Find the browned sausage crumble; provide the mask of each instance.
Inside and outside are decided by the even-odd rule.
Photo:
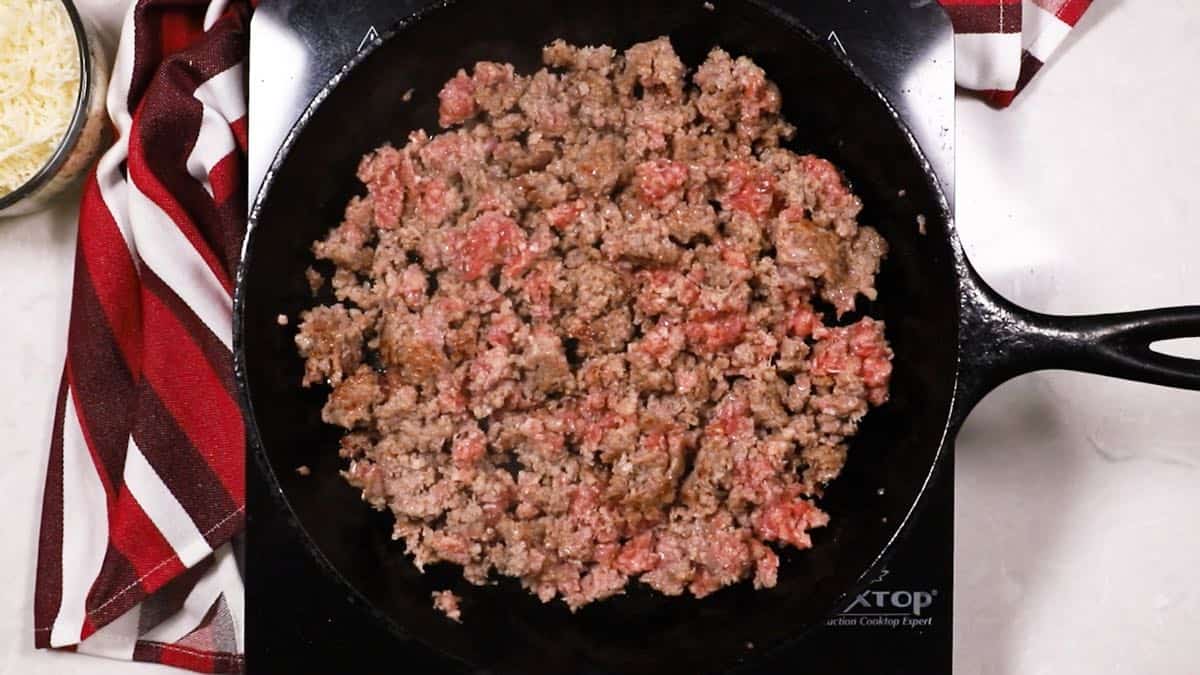
[[[875,230],[855,222],[861,206],[829,161],[780,148],[794,130],[780,115],[780,91],[752,61],[715,49],[691,76],[666,38],[618,52],[609,47],[575,47],[556,40],[542,54],[547,68],[525,77],[506,64],[482,62],[452,78],[439,93],[441,134],[412,133],[403,149],[385,145],[363,158],[357,173],[367,193],[349,201],[343,222],[312,247],[317,257],[334,263],[332,284],[338,303],[306,310],[296,342],[307,363],[303,384],[328,383],[332,388],[322,418],[346,429],[339,453],[350,461],[344,476],[375,509],[389,509],[417,567],[444,560],[461,566],[468,581],[483,585],[493,572],[515,578],[546,602],[558,596],[573,609],[622,591],[632,577],[663,593],[704,596],[747,577],[760,588],[777,584],[777,546],[810,547],[809,530],[829,522],[814,500],[843,467],[848,442],[868,407],[886,402],[892,357],[881,323],[866,317],[848,326],[830,326],[812,304],[820,300],[840,315],[853,309],[858,295],[869,298],[886,244]]]
[[[435,591],[431,594],[433,601],[433,608],[441,612],[448,618],[456,622],[461,623],[462,618],[461,609],[459,604],[461,600],[458,596],[451,591],[447,590]]]

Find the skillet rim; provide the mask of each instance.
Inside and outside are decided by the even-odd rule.
[[[438,648],[375,606],[325,555],[293,507],[278,478],[259,429],[247,375],[244,332],[245,296],[249,271],[254,261],[252,246],[262,212],[270,196],[279,171],[313,117],[340,83],[385,44],[417,28],[430,16],[448,8],[478,0],[435,0],[398,20],[348,60],[318,90],[285,135],[263,177],[248,214],[247,227],[239,254],[233,303],[233,339],[234,375],[244,419],[247,454],[252,454],[276,506],[282,506],[289,523],[321,571],[350,593],[347,598],[401,639],[413,639],[469,668],[479,666],[454,653]],[[951,395],[946,405],[939,442],[913,500],[871,562],[834,599],[824,614],[831,614],[874,581],[879,570],[890,560],[896,546],[923,512],[929,486],[940,476],[945,457],[964,416],[956,413],[962,402],[961,384],[962,364],[962,305],[972,276],[956,231],[953,213],[937,174],[911,130],[882,90],[843,52],[833,48],[803,23],[765,0],[721,0],[748,5],[776,19],[800,40],[809,40],[832,59],[882,106],[893,126],[892,132],[899,133],[920,167],[943,226],[955,290],[953,356],[955,367],[949,383]],[[820,625],[820,621],[797,627],[792,633],[756,650],[756,657],[725,665],[733,673],[760,659],[793,644]]]

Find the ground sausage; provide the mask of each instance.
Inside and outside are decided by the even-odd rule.
[[[365,188],[312,251],[336,269],[331,285],[339,302],[303,311],[296,343],[306,363],[303,385],[331,386],[323,419],[346,430],[339,452],[349,463],[344,475],[370,505],[394,515],[394,531],[419,566],[444,560],[462,566],[466,580],[483,585],[494,574],[514,577],[545,602],[558,597],[573,609],[620,592],[634,579],[666,594],[707,595],[743,579],[770,588],[779,579],[779,548],[812,546],[812,531],[830,521],[816,501],[846,461],[847,445],[864,413],[887,400],[893,358],[882,323],[869,318],[827,324],[875,296],[874,280],[888,246],[875,230],[856,221],[861,205],[834,164],[782,148],[794,130],[780,115],[782,94],[755,63],[714,49],[692,78],[668,41],[664,37],[626,50],[553,43],[543,51],[547,69],[525,76],[506,64],[482,62],[450,79],[438,96],[442,134],[413,133],[404,147],[383,146],[364,157],[357,174]],[[444,591],[433,596],[436,608],[459,620],[456,596]],[[314,292],[325,279],[310,271]]]

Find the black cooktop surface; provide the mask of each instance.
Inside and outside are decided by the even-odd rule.
[[[415,641],[398,638],[351,603],[347,592],[327,577],[310,557],[286,513],[270,493],[255,462],[248,462],[247,623],[248,672],[258,674],[357,673],[446,674],[473,672]],[[927,507],[888,567],[848,608],[795,645],[765,654],[749,649],[737,672],[746,675],[819,672],[825,675],[948,675],[951,671],[953,553],[953,456],[927,494]],[[772,0],[777,5],[841,49],[886,93],[910,126],[952,199],[954,168],[953,35],[947,18],[935,0]],[[416,0],[262,0],[252,23],[250,90],[250,194],[254,195],[279,145],[315,93],[363,46],[424,2]],[[662,673],[672,673],[671,664],[663,664]]]

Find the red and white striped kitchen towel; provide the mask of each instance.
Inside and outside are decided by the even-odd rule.
[[[950,16],[955,29],[956,79],[959,86],[975,91],[997,107],[1007,107],[1048,60],[1090,5],[1093,0],[939,0]]]
[[[82,198],[66,361],[57,403],[43,504],[34,604],[36,645],[116,658],[172,664],[204,672],[241,672],[245,596],[234,546],[244,526],[244,432],[232,371],[231,296],[240,243],[245,229],[246,71],[249,7],[247,1],[138,0],[126,15],[106,104],[118,138],[88,178]]]
[[[244,434],[232,374],[231,298],[238,253],[245,226],[246,58],[251,0],[137,0],[126,17],[106,105],[119,137],[88,179],[82,201],[67,356],[56,410],[43,507],[35,599],[36,646],[176,665],[202,672],[240,672],[243,668],[244,594],[235,548],[244,523]],[[957,29],[957,81],[1003,107],[1035,74],[1089,4],[1091,0],[943,0]]]

